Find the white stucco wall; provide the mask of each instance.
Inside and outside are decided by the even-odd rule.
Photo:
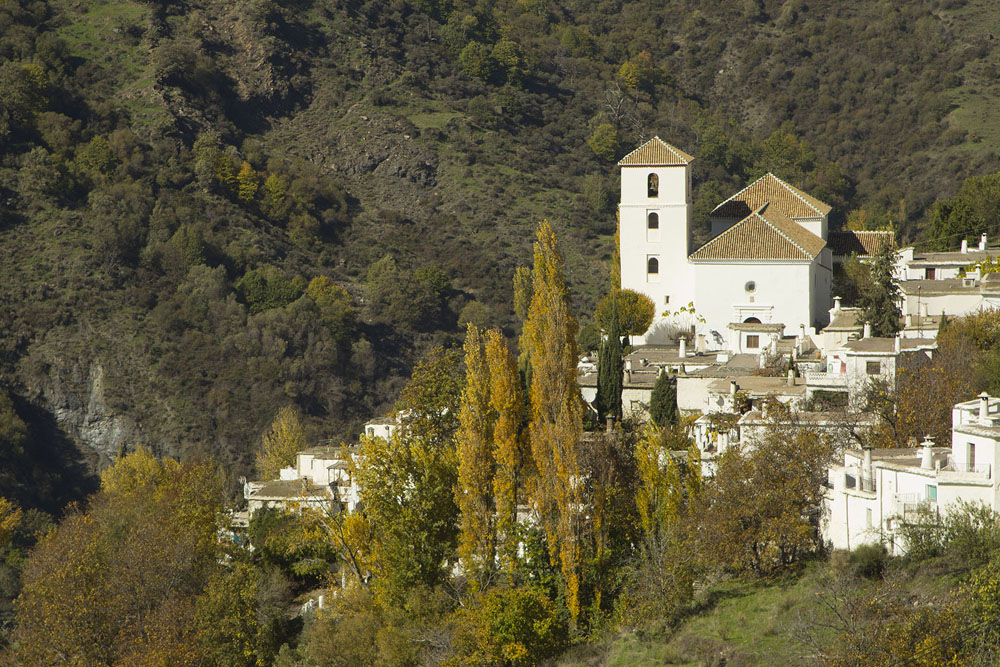
[[[724,337],[728,336],[728,325],[733,322],[742,322],[752,316],[764,323],[784,323],[786,336],[797,334],[801,324],[810,329],[813,318],[811,302],[812,298],[810,263],[770,263],[750,262],[742,263],[722,262],[718,263],[698,262],[695,266],[696,295],[695,304],[697,311],[706,321],[702,326],[708,331],[717,331]],[[748,281],[754,281],[755,289],[751,294],[745,288]]]
[[[694,300],[693,272],[687,258],[691,248],[690,223],[691,199],[689,166],[651,168],[625,167],[621,170],[620,229],[622,287],[642,292],[652,299],[656,307],[654,323],[644,340],[647,344],[666,343],[671,332],[661,325],[664,310],[676,310]],[[659,176],[659,192],[656,198],[649,197],[647,191],[647,178],[652,172]],[[660,267],[656,274],[647,273],[649,258],[656,258]],[[659,221],[657,230],[648,229],[649,213],[656,213]]]
[[[983,299],[978,290],[972,293],[958,293],[934,295],[922,295],[918,298],[916,294],[903,295],[902,314],[918,315],[920,309],[924,309],[927,315],[939,315],[943,312],[949,316],[960,316],[979,311],[983,306]]]

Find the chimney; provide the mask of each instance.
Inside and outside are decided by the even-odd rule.
[[[769,402],[767,398],[766,398],[761,401],[760,406],[761,419],[767,420],[768,416],[768,404]]]
[[[696,353],[704,354],[706,350],[706,339],[704,334],[697,334],[696,343]]]
[[[923,319],[928,317],[928,305],[925,301],[920,304],[920,315]]]
[[[795,386],[795,373],[794,369],[789,369],[787,372],[787,386]]]
[[[686,357],[686,338],[682,337],[679,340],[679,350],[678,355],[681,359]]]
[[[734,398],[738,390],[738,386],[735,380],[731,380],[730,383],[730,396]]]
[[[931,436],[927,435],[922,443],[921,452],[921,468],[929,470],[934,468],[933,449],[934,443]]]
[[[961,246],[961,252],[963,253],[967,253],[968,251],[968,243],[967,239],[962,239]]]
[[[912,327],[913,322],[912,315],[913,314],[907,313],[905,316],[905,327],[908,328]]]
[[[871,446],[866,446],[862,448],[864,452],[863,457],[863,462],[861,476],[870,480],[873,478],[872,451]]]
[[[898,355],[901,351],[901,344],[902,336],[899,334],[897,334],[894,339],[894,352]]]
[[[632,362],[630,358],[625,360],[625,370],[630,373],[632,370]]]
[[[989,416],[989,395],[984,391],[978,396],[979,400],[979,414],[978,416],[980,425],[987,426],[992,426]]]
[[[980,238],[979,245],[979,250],[984,252],[987,248],[988,237],[986,233],[982,233]]]
[[[841,310],[841,305],[842,297],[838,296],[834,296],[834,303],[833,312],[838,314]]]
[[[870,322],[865,322],[863,328],[863,333],[862,338],[871,338],[871,326]]]

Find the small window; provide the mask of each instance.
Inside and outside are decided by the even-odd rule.
[[[647,266],[647,270],[648,274],[658,274],[658,270],[659,268],[658,263],[658,259],[654,257],[648,258]]]
[[[866,364],[866,371],[867,375],[881,375],[881,363],[877,361],[868,361]]]
[[[926,485],[926,499],[931,502],[937,502],[937,489],[936,485]]]
[[[670,301],[670,296],[668,295],[667,294],[664,298],[664,303],[665,305],[669,305]]]
[[[745,284],[745,291],[748,293],[753,293],[756,289],[756,285],[755,281],[747,281]]]
[[[976,463],[976,448],[975,443],[968,443],[968,465],[970,471],[974,470]]]
[[[647,180],[648,198],[654,198],[658,197],[658,175],[655,173],[650,173]]]
[[[658,214],[655,212],[650,212],[648,215],[648,224],[647,222],[648,229],[659,229],[659,223]]]
[[[925,279],[930,280],[936,280],[936,269],[933,267],[927,267],[925,270]]]
[[[746,345],[747,349],[759,349],[759,335],[746,335]]]

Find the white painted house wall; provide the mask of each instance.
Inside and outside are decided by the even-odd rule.
[[[701,327],[710,332],[717,331],[723,336],[728,336],[728,324],[735,322],[743,322],[752,317],[757,318],[762,323],[784,323],[786,332],[798,332],[800,325],[811,328],[813,319],[811,308],[811,262],[772,262],[750,261],[738,263],[732,261],[702,262],[695,263],[697,280],[695,302],[699,313],[706,321]],[[749,281],[754,282],[755,290],[749,293],[746,288]]]

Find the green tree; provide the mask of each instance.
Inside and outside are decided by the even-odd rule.
[[[542,590],[528,588],[492,589],[474,605],[457,613],[457,656],[450,664],[461,666],[493,665],[506,667],[535,665],[558,654],[564,646],[567,638],[565,623],[561,621],[554,605]]]
[[[870,263],[870,282],[862,286],[858,305],[861,309],[859,319],[871,324],[872,336],[889,337],[895,336],[901,328],[900,290],[894,276],[896,252],[892,247],[886,246],[877,253]]]
[[[618,132],[613,124],[607,123],[603,123],[598,126],[587,140],[588,145],[599,159],[606,162],[610,162],[614,160],[618,151],[619,139]]]
[[[662,428],[678,424],[679,414],[677,403],[676,378],[665,371],[661,371],[654,385],[650,400],[650,416],[653,423]]]
[[[621,335],[630,336],[641,336],[647,332],[653,321],[655,314],[655,305],[649,297],[639,292],[629,289],[615,289],[607,294],[599,301],[595,311],[594,319],[604,331],[608,331],[613,315],[612,311],[616,309]]]
[[[618,314],[617,302],[612,300],[610,317],[605,332],[605,338],[601,344],[598,357],[598,380],[595,402],[599,421],[602,425],[609,417],[617,422],[621,422],[624,363]]]
[[[306,448],[306,442],[305,433],[300,421],[298,413],[294,408],[287,406],[278,410],[268,431],[263,434],[261,445],[256,457],[256,469],[262,479],[277,479],[281,469],[294,464],[296,454]]]
[[[563,275],[564,261],[552,229],[547,221],[541,221],[534,246],[533,293],[522,337],[531,368],[529,433],[532,453],[537,472],[532,487],[532,500],[548,536],[551,562],[560,564],[564,584],[566,604],[574,625],[579,614],[582,503],[578,454],[578,445],[582,437],[582,401],[576,379],[577,352],[576,345],[576,322],[570,311]]]
[[[406,598],[406,591],[419,584],[433,587],[447,578],[447,563],[454,561],[456,550],[458,509],[454,491],[457,480],[457,460],[455,443],[462,388],[459,358],[456,352],[436,349],[418,364],[397,405],[401,426],[388,442],[381,438],[363,438],[352,466],[352,472],[360,488],[366,518],[374,531],[371,549],[372,586],[379,600],[388,604],[397,604]]]
[[[204,592],[197,600],[194,618],[199,643],[209,664],[236,667],[255,667],[271,664],[286,633],[284,628],[287,604],[291,602],[288,586],[275,570],[270,576],[248,563],[236,562],[227,570],[210,580]]]

